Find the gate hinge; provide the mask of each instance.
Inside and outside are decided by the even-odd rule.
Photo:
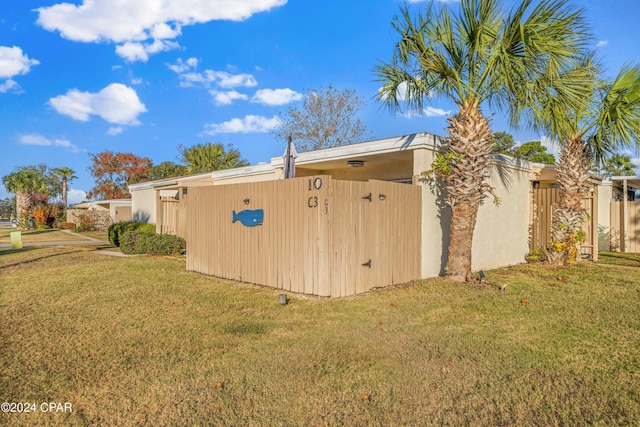
[[[368,261],[368,262],[362,264],[362,266],[367,266],[365,267],[371,268],[372,262],[370,258]]]

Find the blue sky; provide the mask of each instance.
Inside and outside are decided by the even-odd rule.
[[[389,24],[403,2],[394,0],[76,0],[71,2],[22,0],[3,3],[0,16],[0,177],[12,172],[18,166],[44,163],[51,167],[69,166],[79,178],[72,183],[71,202],[79,202],[94,183],[87,169],[90,163],[89,154],[106,150],[128,152],[152,158],[153,162],[178,161],[177,146],[211,142],[233,144],[251,164],[268,161],[285,150],[269,131],[288,106],[299,107],[302,91],[329,86],[353,89],[368,102],[361,116],[374,140],[421,131],[445,135],[446,115],[454,106],[437,100],[424,116],[390,115],[373,98],[379,87],[372,70],[378,63],[389,59],[397,37]],[[640,3],[636,0],[574,0],[572,4],[585,8],[594,34],[593,45],[612,77],[624,63],[640,63]],[[510,131],[520,143],[542,137],[527,131],[509,129],[500,113],[485,109],[484,113],[493,114],[493,131]],[[418,9],[425,4],[414,0],[409,7]],[[0,197],[10,196],[0,186]]]

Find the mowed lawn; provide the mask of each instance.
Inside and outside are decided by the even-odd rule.
[[[508,285],[504,293],[491,286],[452,284],[438,278],[346,299],[332,300],[290,295],[290,305],[280,306],[276,290],[220,280],[185,271],[184,259],[159,257],[116,258],[97,254],[95,250],[76,248],[42,248],[20,252],[0,250],[0,402],[70,402],[72,413],[0,413],[0,425],[231,425],[235,426],[398,425],[639,425],[640,416],[640,267],[584,263],[570,268],[524,265],[486,272],[491,283]]]

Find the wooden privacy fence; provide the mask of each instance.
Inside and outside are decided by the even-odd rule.
[[[530,250],[534,250],[540,248],[546,248],[551,238],[551,229],[553,205],[556,204],[559,198],[559,189],[555,188],[548,188],[544,189],[534,189],[532,196],[532,216],[530,230]],[[581,254],[590,255],[592,259],[597,260],[598,249],[597,208],[597,193],[593,192],[585,196],[582,200],[582,206],[586,212],[586,216],[582,228],[586,233],[586,238],[581,247]]]
[[[610,234],[611,250],[636,253],[640,252],[640,202],[636,201],[627,201],[627,225],[624,221],[624,201],[616,201],[612,200],[610,207],[610,216],[611,220],[610,227]],[[625,233],[627,238],[625,243]]]
[[[179,201],[177,198],[164,196],[158,196],[160,202],[157,204],[156,223],[156,231],[160,234],[169,234],[174,235],[178,234],[179,212]]]
[[[379,181],[357,182],[335,180],[325,175],[302,178],[231,185],[188,188],[188,194],[181,197],[180,204],[186,213],[187,269],[211,275],[299,293],[335,297],[340,297],[363,293],[373,288],[409,282],[420,277],[421,243],[421,192],[418,186]],[[253,225],[262,218],[261,225]]]

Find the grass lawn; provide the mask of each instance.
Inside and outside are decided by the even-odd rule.
[[[58,241],[73,241],[84,240],[82,236],[100,240],[108,241],[108,235],[107,231],[89,231],[72,234],[62,231],[54,229],[46,229],[42,230],[21,231],[22,239],[23,243],[47,242]],[[13,229],[0,229],[0,243],[10,243],[10,232],[19,230]]]
[[[41,242],[64,241],[72,241],[79,240],[78,237],[55,229],[44,229],[42,230],[38,230],[22,231],[22,241],[25,243]],[[10,232],[20,230],[14,229],[0,229],[0,243],[10,243]]]
[[[436,279],[339,300],[292,296],[289,306],[278,305],[278,291],[225,281],[185,271],[183,259],[156,257],[115,258],[76,248],[45,248],[19,252],[0,252],[0,402],[70,402],[73,413],[0,413],[0,425],[271,425],[294,426],[337,425],[387,426],[394,425],[638,425],[640,421],[640,269],[584,263],[568,268],[525,265],[486,272],[490,282],[508,285],[503,293],[489,286],[459,285]]]

